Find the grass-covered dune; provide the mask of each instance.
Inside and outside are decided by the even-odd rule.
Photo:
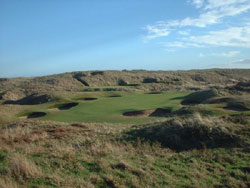
[[[0,79],[0,188],[38,187],[73,188],[95,187],[100,188],[130,188],[153,187],[157,188],[174,187],[235,187],[250,187],[250,151],[250,110],[249,85],[250,75],[248,70],[211,69],[213,70],[169,71],[98,71],[76,72],[41,77],[27,78]]]
[[[249,91],[244,87],[247,87],[243,84],[250,80],[250,70],[246,69],[210,69],[206,70],[175,71],[146,71],[142,70],[126,71],[128,70],[120,71],[96,71],[76,72],[53,75],[47,76],[27,78],[0,78],[0,99],[9,100],[18,100],[33,94],[36,93],[42,93],[50,91],[75,91],[92,90],[124,90],[126,91],[138,89],[143,90],[152,90],[159,89],[163,90],[176,89],[188,89],[207,88],[214,85],[221,86],[228,86],[234,91],[235,87],[231,87],[233,84],[242,83],[237,85],[236,89],[240,89],[244,91]]]
[[[249,187],[249,145],[250,125],[248,121],[236,124],[228,118],[205,118],[198,115],[192,118],[179,118],[160,123],[133,126],[128,124],[108,124],[64,123],[45,121],[26,120],[8,124],[0,129],[0,188],[35,187],[104,187],[118,188],[131,187],[154,187],[158,188],[163,187]]]

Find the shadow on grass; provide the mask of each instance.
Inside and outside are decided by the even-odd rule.
[[[8,100],[4,102],[4,104],[8,104],[21,105],[36,105],[46,103],[51,101],[52,99],[51,97],[45,94],[43,95],[34,94],[30,95],[21,99],[17,100]]]
[[[172,110],[171,106],[170,108],[158,108],[150,110],[130,110],[123,112],[123,116],[138,116],[155,117],[169,117],[171,114]]]
[[[213,89],[209,90],[205,90],[194,92],[186,96],[182,97],[177,97],[170,99],[173,100],[182,100],[181,104],[184,105],[191,105],[200,104],[205,102],[214,97],[218,96],[218,94],[217,90]]]
[[[186,99],[186,96],[181,96],[183,97],[176,97],[169,99],[172,100],[182,100]]]

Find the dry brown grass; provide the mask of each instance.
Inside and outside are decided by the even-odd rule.
[[[30,161],[26,158],[23,156],[19,154],[14,154],[9,156],[10,168],[9,168],[11,176],[13,176],[18,179],[25,179],[34,177],[38,178],[42,176],[42,172],[41,171],[34,163]]]
[[[31,107],[16,105],[1,105],[0,103],[0,127],[3,124],[5,124],[12,121],[18,120],[18,119],[15,115],[21,112],[22,111],[26,110]]]
[[[4,129],[0,130],[0,137],[2,144],[10,145],[21,144],[24,142],[29,143],[41,141],[44,139],[46,139],[48,136],[47,132],[42,130],[38,131],[34,131],[28,127],[24,127],[18,126],[16,128]]]
[[[1,162],[5,164],[6,174],[1,174],[0,185],[14,187],[16,185],[26,187],[33,185],[39,187],[91,187],[115,187],[119,188],[130,187],[183,187],[184,185],[188,187],[200,187],[204,186],[209,187],[226,184],[232,187],[237,187],[237,185],[247,185],[243,178],[247,178],[247,173],[235,171],[230,173],[238,173],[242,182],[240,182],[225,169],[221,164],[226,163],[233,165],[238,164],[240,158],[240,167],[246,168],[245,163],[247,154],[233,149],[228,150],[229,153],[224,153],[219,150],[211,151],[208,147],[202,150],[196,149],[177,153],[172,150],[163,147],[158,143],[153,143],[143,142],[138,139],[132,142],[122,139],[123,132],[121,130],[136,129],[129,125],[99,124],[86,124],[77,123],[71,124],[45,121],[26,120],[14,123],[12,126],[7,126],[0,130],[0,174],[1,172]],[[196,115],[193,120],[188,121],[189,123],[202,121],[208,124],[223,124],[224,120],[206,118]],[[181,120],[172,122],[174,126],[181,126],[183,122]],[[153,125],[142,125],[135,128],[139,129]],[[219,176],[223,176],[221,180],[214,176],[214,173]],[[5,160],[2,156],[7,156]]]
[[[183,150],[187,150],[196,148],[200,149],[206,147],[212,148],[225,147],[235,147],[240,146],[243,142],[237,134],[236,132],[244,127],[243,125],[237,125],[236,128],[234,124],[224,121],[221,117],[221,119],[213,117],[203,117],[197,113],[191,118],[183,118],[185,119],[178,118],[174,118],[162,123],[157,123],[156,122],[154,126],[144,127],[140,129],[136,129],[128,131],[127,134],[128,137],[125,139],[131,140],[135,140],[139,138],[144,142],[148,142],[153,143],[158,142],[164,147],[170,148],[179,151]]]
[[[90,71],[86,72],[75,72],[41,77],[29,78],[15,78],[0,82],[0,92],[9,92],[5,98],[16,99],[20,99],[24,95],[29,95],[35,93],[39,93],[51,91],[81,91],[83,86],[79,79],[91,86],[118,86],[120,79],[129,84],[133,84],[136,83],[141,85],[137,88],[149,90],[150,89],[161,88],[159,89],[180,88],[203,87],[208,88],[209,85],[224,85],[250,80],[249,70],[245,69],[232,70],[228,69],[212,69],[210,70],[202,70],[180,71],[104,71],[103,74],[94,74]],[[156,79],[158,83],[152,83],[140,84],[147,78]],[[10,91],[17,90],[13,93]],[[76,80],[75,75],[78,75]]]
[[[0,176],[0,188],[18,188],[18,185],[16,183],[9,181],[11,180],[2,179]]]

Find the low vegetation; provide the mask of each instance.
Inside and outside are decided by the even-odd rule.
[[[123,124],[112,124],[60,123],[45,121],[21,121],[2,127],[0,131],[0,187],[7,187],[106,187],[188,187],[249,187],[249,140],[250,128],[249,124],[236,124],[226,119],[206,118],[197,115],[193,119],[171,119],[161,123],[132,126]]]
[[[157,188],[170,187],[243,187],[250,187],[250,170],[249,165],[250,131],[249,70],[215,70],[163,72],[138,70],[132,71],[93,71],[68,73],[43,77],[29,78],[0,79],[0,188],[37,187],[46,187],[107,188],[130,188],[153,187]]]

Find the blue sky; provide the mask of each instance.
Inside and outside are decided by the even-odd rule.
[[[0,77],[35,76],[66,72],[85,70],[116,70],[129,69],[168,70],[177,70],[217,68],[250,68],[250,0],[177,0],[173,1],[161,0],[61,0],[0,0]]]

